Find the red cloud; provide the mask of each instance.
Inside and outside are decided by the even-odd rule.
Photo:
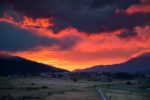
[[[141,13],[150,13],[150,0],[141,0],[141,4],[135,4],[130,6],[126,11],[128,14]]]

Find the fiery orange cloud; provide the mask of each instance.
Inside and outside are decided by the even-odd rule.
[[[25,29],[32,32],[33,34],[46,37],[55,37],[57,38],[68,35],[68,34],[71,35],[71,34],[76,35],[74,34],[78,35],[81,34],[85,36],[86,34],[83,32],[78,32],[75,28],[69,27],[61,31],[57,34],[52,31],[52,30],[47,27],[49,27],[53,26],[53,24],[49,22],[54,18],[41,18],[37,19],[29,18],[26,16],[24,16],[24,20],[19,22],[16,22],[13,17],[12,17],[6,13],[5,13],[3,17],[1,19],[0,17],[0,22],[6,22],[12,24],[17,27],[20,28]]]
[[[51,30],[46,29],[54,24],[49,23],[51,22],[49,21],[53,18],[42,18],[36,19],[34,20],[33,18],[29,18],[25,16],[24,15],[24,20],[19,22],[16,22],[13,17],[12,17],[6,13],[4,13],[4,15],[1,19],[0,17],[0,22],[6,22],[12,24],[17,27],[20,28],[25,29],[30,31],[34,34],[41,36],[48,36],[52,35],[53,31],[52,33],[52,30]],[[41,34],[41,33],[45,33],[46,34]]]
[[[37,27],[46,28],[51,26],[54,25],[48,22],[52,19],[46,18],[42,19],[41,17],[41,19],[37,19],[33,20],[32,18],[27,18],[29,17],[24,16],[24,21],[22,22],[24,26],[27,26],[32,27],[30,26]]]

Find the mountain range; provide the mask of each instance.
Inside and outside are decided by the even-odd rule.
[[[145,53],[143,54],[142,54],[127,61],[123,63],[110,65],[99,65],[84,69],[79,69],[72,71],[75,72],[137,72],[150,73],[150,53]]]
[[[63,72],[68,70],[61,69],[48,65],[40,63],[33,61],[28,60],[20,57],[14,56],[5,55],[1,55],[0,58],[0,75],[6,75],[21,74],[38,74],[44,72]]]
[[[56,67],[44,64],[29,60],[20,57],[7,55],[0,55],[0,75],[5,75],[20,74],[24,74],[28,73],[29,74],[38,74],[44,72],[64,72],[68,70],[57,68]],[[99,65],[84,69],[79,69],[72,71],[75,72],[139,72],[150,73],[150,53],[144,53],[127,61],[123,63],[110,65]]]

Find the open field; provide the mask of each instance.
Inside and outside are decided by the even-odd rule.
[[[150,91],[148,90],[139,88],[137,85],[128,85],[124,83],[125,84],[121,83],[120,84],[116,84],[102,85],[98,88],[102,90],[103,90],[103,91],[106,95],[108,99],[109,100],[150,100]]]
[[[138,95],[130,94],[120,93],[112,91],[113,92],[106,92],[105,90],[106,95],[109,99],[107,100],[150,100],[150,97]],[[110,97],[111,97],[111,98],[110,99]]]
[[[45,78],[35,77],[31,77],[23,78],[25,77],[13,78],[10,79],[5,77],[1,78],[0,79],[0,99],[3,100],[61,100],[59,99],[64,100],[101,100],[100,96],[98,94],[95,89],[91,87],[91,84],[97,84],[95,83],[89,83],[82,81],[77,82],[73,82],[70,80],[51,79]]]
[[[127,80],[116,80],[109,82],[88,81],[86,80],[79,80],[76,82],[74,82],[71,80],[56,79],[39,77],[10,77],[12,78],[4,77],[0,77],[0,100],[102,100],[100,95],[98,94],[97,89],[101,89],[106,95],[108,99],[109,100],[150,100],[150,90],[143,89],[138,87],[138,85],[132,84],[126,84]]]

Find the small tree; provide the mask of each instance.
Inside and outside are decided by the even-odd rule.
[[[75,78],[73,78],[73,81],[76,82],[78,80]]]
[[[126,83],[127,85],[131,85],[133,84],[129,81],[127,81]]]

